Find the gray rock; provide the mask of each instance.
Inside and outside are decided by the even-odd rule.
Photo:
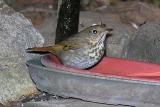
[[[25,51],[26,48],[36,46],[42,46],[44,42],[43,38],[42,37],[38,31],[33,27],[30,21],[25,18],[22,14],[16,12],[10,8],[1,0],[0,1],[0,51],[0,85],[0,103],[5,104],[10,101],[14,101],[19,99],[20,97],[34,93],[37,91],[35,86],[30,78],[25,62],[29,59],[33,57],[34,55],[27,54]]]
[[[155,63],[160,63],[160,22],[158,21],[154,22],[149,22],[140,27],[131,37],[130,41],[126,47],[124,47],[124,51],[123,56],[124,58],[131,59],[135,60],[148,62]]]
[[[1,50],[0,54],[0,58],[13,57],[20,57],[18,56],[24,57],[27,61],[27,59],[31,58],[30,54],[26,54],[25,49],[29,47],[36,46],[42,46],[42,45],[44,41],[41,35],[33,27],[33,26],[30,21],[26,19],[23,15],[16,12],[7,7],[6,8],[5,6],[7,5],[3,5],[5,8],[1,7],[2,10],[0,12],[0,40],[3,42],[0,42]]]

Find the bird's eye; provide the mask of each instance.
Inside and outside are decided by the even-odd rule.
[[[95,30],[92,30],[93,35],[94,34],[97,34],[97,30],[93,29]]]

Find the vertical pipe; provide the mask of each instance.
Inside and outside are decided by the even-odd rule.
[[[80,0],[59,0],[58,13],[58,21],[56,31],[56,38],[55,43],[57,43],[65,39],[74,34],[78,32],[79,15],[80,7]]]

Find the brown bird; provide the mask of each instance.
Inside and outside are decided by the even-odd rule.
[[[65,65],[72,67],[81,69],[85,69],[89,68],[93,66],[99,62],[103,56],[105,51],[105,43],[106,36],[111,34],[112,29],[107,29],[105,28],[105,24],[101,24],[99,25],[94,25],[87,28],[74,35],[63,41],[59,43],[52,46],[44,47],[39,47],[29,48],[28,47],[27,52],[49,52],[58,56],[62,63]]]

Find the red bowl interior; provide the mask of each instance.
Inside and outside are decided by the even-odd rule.
[[[160,65],[156,64],[152,64],[148,63],[134,61],[122,59],[116,58],[105,57],[95,66],[87,70],[82,70],[68,67],[61,64],[57,57],[53,55],[47,55],[43,57],[42,57],[41,61],[44,66],[48,67],[61,70],[68,72],[73,72],[85,74],[101,76],[110,77],[119,77],[128,79],[143,80],[153,81],[160,82]]]

